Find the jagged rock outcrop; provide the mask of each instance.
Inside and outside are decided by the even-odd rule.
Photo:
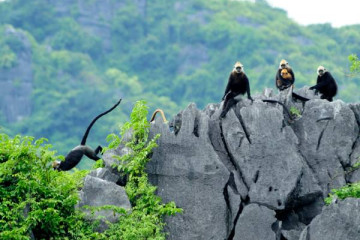
[[[276,96],[268,89],[252,103],[247,100],[242,100],[230,111],[224,119],[219,119],[221,104],[210,104],[203,110],[198,110],[195,105],[191,104],[176,116],[169,125],[159,122],[152,125],[151,135],[160,133],[159,147],[155,149],[147,169],[151,182],[158,186],[158,193],[165,202],[174,200],[178,206],[184,208],[184,213],[166,219],[170,239],[299,239],[304,229],[315,229],[311,225],[316,217],[327,209],[331,212],[332,207],[324,206],[324,199],[333,188],[341,187],[352,180],[347,173],[357,157],[360,150],[358,141],[359,127],[356,114],[357,105],[351,106],[339,100],[332,102],[321,100],[306,88],[297,89],[297,93],[313,99],[305,103],[294,101],[290,93],[284,92]],[[291,120],[280,104],[265,103],[260,100],[267,98],[275,99],[284,103],[289,109],[292,105],[299,110],[302,116]]]
[[[15,63],[11,66],[0,68],[0,110],[6,118],[7,122],[12,123],[17,122],[30,115],[31,113],[31,102],[30,100],[33,87],[32,47],[30,41],[24,32],[17,30],[10,26],[6,26],[5,29],[4,35],[9,38],[14,46],[9,48],[16,56]]]
[[[168,236],[168,240],[217,239],[237,240],[252,239],[296,240],[327,239],[358,239],[360,220],[358,211],[360,199],[347,199],[324,207],[324,199],[333,188],[337,188],[358,180],[359,171],[351,167],[357,162],[360,155],[359,125],[360,121],[360,104],[346,104],[340,100],[332,102],[321,100],[306,88],[296,90],[298,94],[312,99],[305,103],[294,100],[290,92],[284,91],[276,96],[271,89],[266,89],[262,95],[256,96],[253,103],[248,100],[240,100],[234,108],[230,110],[225,118],[219,120],[222,104],[210,104],[203,110],[196,109],[195,104],[191,104],[172,119],[169,124],[159,120],[151,125],[150,137],[159,133],[158,146],[154,151],[147,166],[147,171],[151,182],[158,187],[157,192],[164,202],[173,201],[185,211],[181,214],[166,218]],[[119,173],[111,168],[117,156],[121,156],[131,151],[121,144],[117,149],[109,151],[104,154],[105,169],[94,171],[92,175],[121,185],[126,183],[126,178],[119,178]],[[290,116],[286,110],[296,106],[301,116]],[[263,102],[262,99],[271,99],[279,101],[285,105]]]

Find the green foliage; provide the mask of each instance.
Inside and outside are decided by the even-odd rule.
[[[149,123],[146,118],[148,111],[144,101],[138,101],[135,105],[130,117],[130,121],[124,124],[121,130],[121,135],[132,133],[132,140],[125,143],[121,138],[114,134],[109,136],[110,143],[108,148],[116,148],[120,143],[131,149],[130,153],[118,158],[119,164],[114,166],[121,172],[128,176],[128,181],[125,187],[128,196],[133,207],[130,212],[121,216],[119,220],[120,224],[114,224],[104,234],[112,239],[136,240],[139,239],[165,239],[165,234],[163,230],[164,225],[163,218],[166,215],[173,215],[177,213],[181,213],[182,209],[177,208],[174,202],[163,204],[161,198],[155,195],[156,187],[149,183],[147,174],[145,170],[146,165],[149,160],[148,156],[151,152],[153,148],[157,146],[156,141],[159,137],[159,134],[150,140],[148,139],[149,129]]]
[[[360,182],[356,182],[358,183],[352,183],[338,189],[332,189],[331,192],[333,192],[328,195],[330,196],[326,198],[325,201],[326,204],[330,204],[333,200],[335,198],[344,199],[348,197],[359,198],[360,198]],[[344,173],[346,174],[346,175],[359,169],[360,169],[360,159]],[[338,177],[338,174],[334,177],[334,178]]]
[[[93,213],[100,210],[110,210],[120,214],[119,222],[114,224],[109,223],[109,229],[102,233],[93,232],[99,221],[90,222],[86,219],[84,214],[75,209],[78,199],[78,190],[83,184],[82,180],[89,171],[61,172],[52,170],[52,162],[56,159],[62,159],[64,156],[55,156],[55,151],[51,150],[51,145],[45,143],[47,139],[41,139],[34,141],[34,137],[26,137],[16,136],[12,139],[7,134],[0,134],[0,239],[29,239],[32,235],[37,239],[118,239],[127,240],[150,239],[165,239],[166,234],[163,230],[164,224],[163,219],[165,215],[173,215],[183,211],[176,207],[174,202],[163,204],[161,198],[155,195],[156,187],[149,184],[145,168],[149,160],[148,156],[156,145],[156,140],[159,136],[149,140],[148,136],[149,130],[149,124],[146,118],[148,108],[142,100],[136,103],[129,122],[122,127],[122,134],[130,130],[133,134],[133,139],[125,144],[132,150],[129,154],[119,158],[119,165],[115,166],[122,172],[128,175],[128,181],[125,188],[133,207],[128,211],[122,208],[110,205],[95,207],[84,207]],[[108,138],[112,139],[108,149],[118,146],[122,141],[118,136],[112,135]],[[104,162],[100,160],[95,163],[95,168],[104,166]]]
[[[325,203],[328,204],[330,204],[333,200],[335,198],[344,199],[350,197],[356,198],[360,198],[360,182],[358,182],[356,183],[348,184],[345,186],[339,189],[332,189],[332,193],[325,199]]]
[[[15,66],[16,62],[16,54],[13,52],[11,50],[8,46],[4,45],[6,46],[0,46],[0,68],[3,68],[8,69],[14,66]]]
[[[346,101],[360,101],[356,90],[360,84],[360,74],[349,74],[348,55],[359,52],[360,27],[355,25],[346,27],[334,28],[329,24],[302,26],[290,19],[284,10],[273,8],[264,1],[246,1],[190,0],[182,2],[160,0],[134,1],[85,1],[79,5],[76,1],[63,3],[59,1],[27,0],[0,1],[0,71],[7,71],[23,60],[24,53],[31,53],[31,65],[33,72],[33,93],[31,99],[32,115],[17,123],[8,123],[0,115],[0,124],[13,133],[49,138],[62,155],[78,143],[91,119],[121,96],[124,100],[117,114],[106,115],[92,130],[88,140],[90,145],[106,144],[105,136],[116,131],[115,123],[121,117],[129,116],[132,102],[140,98],[148,101],[150,109],[162,108],[168,115],[173,115],[191,102],[195,102],[200,109],[210,102],[219,102],[227,82],[228,75],[235,61],[241,61],[249,78],[252,93],[261,92],[264,87],[274,87],[274,76],[280,60],[284,58],[290,63],[296,76],[296,88],[314,85],[316,81],[316,70],[319,65],[325,66],[333,75],[339,86],[337,98]],[[16,31],[24,33],[27,39],[7,33]],[[80,168],[91,167],[91,161],[81,161]],[[24,44],[24,40],[30,40],[31,47]],[[6,31],[7,26],[13,31]]]
[[[293,116],[297,117],[301,117],[301,115],[300,110],[293,106],[290,107],[290,112]]]
[[[351,64],[350,69],[351,72],[360,72],[360,60],[359,60],[357,55],[355,54],[353,54],[348,57],[348,58]]]
[[[78,200],[77,190],[82,185],[82,179],[87,173],[87,171],[77,171],[72,174],[65,172],[59,172],[52,170],[51,163],[56,157],[55,152],[50,150],[51,145],[45,144],[46,139],[41,139],[34,141],[34,138],[30,137],[15,136],[13,139],[4,134],[0,134],[0,197],[1,201],[0,208],[0,239],[29,239],[31,232],[38,239],[61,238],[76,239],[83,238],[93,232],[92,227],[74,207]]]
[[[105,167],[105,165],[102,159],[98,160],[97,160],[93,166],[94,169],[101,168]]]

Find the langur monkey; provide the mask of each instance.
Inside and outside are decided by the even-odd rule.
[[[253,100],[250,93],[250,86],[248,78],[245,73],[243,65],[239,62],[236,62],[232,71],[229,77],[227,86],[223,97],[222,100],[224,100],[223,109],[220,115],[220,118],[224,118],[229,110],[230,110],[232,106],[236,104],[236,100],[234,98],[238,95],[242,95],[246,93],[249,100],[253,101]]]
[[[276,75],[276,87],[281,91],[288,88],[294,84],[295,80],[295,76],[291,68],[288,63],[285,59],[284,59],[280,61],[279,68]],[[287,70],[288,74],[292,75],[290,76],[292,77],[284,78],[281,74],[281,73],[283,70]]]
[[[323,66],[319,66],[317,70],[318,77],[317,78],[317,84],[309,88],[311,90],[315,89],[315,93],[319,92],[323,95],[321,95],[321,99],[326,99],[331,102],[332,100],[333,102],[333,98],[337,93],[337,85],[335,80],[332,76],[330,72],[327,71]]]
[[[91,128],[98,119],[114,110],[120,103],[122,99],[120,99],[113,107],[94,118],[88,127],[82,139],[81,143],[70,151],[65,158],[65,161],[54,161],[52,165],[54,169],[58,170],[59,171],[67,171],[73,168],[79,163],[83,156],[84,155],[85,155],[89,158],[95,161],[101,159],[96,155],[103,150],[101,146],[99,146],[94,150],[90,147],[86,145],[86,141]]]

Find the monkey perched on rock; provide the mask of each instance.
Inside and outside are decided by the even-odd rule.
[[[90,147],[86,145],[86,141],[91,128],[98,119],[103,116],[115,109],[120,103],[122,99],[120,99],[113,107],[95,117],[89,125],[82,139],[81,143],[70,151],[65,158],[65,161],[54,161],[53,164],[53,168],[60,171],[66,171],[70,170],[76,166],[80,161],[82,159],[83,155],[85,155],[89,158],[95,161],[101,159],[96,155],[103,150],[101,146],[99,146],[94,150]]]
[[[281,91],[288,88],[294,84],[295,80],[295,76],[292,70],[287,61],[283,59],[280,63],[279,66],[275,79],[276,79],[276,87]],[[286,78],[283,77],[281,73],[283,69],[287,71]]]
[[[222,100],[224,100],[223,109],[220,115],[220,118],[224,118],[231,107],[236,104],[236,100],[234,99],[237,95],[242,94],[242,95],[246,93],[249,100],[253,101],[253,100],[250,93],[250,88],[249,81],[244,71],[243,65],[239,62],[236,62],[233,70],[230,74],[227,86],[223,97]]]
[[[294,74],[291,68],[286,60],[281,60],[278,71],[276,77],[276,85],[279,90],[282,91],[289,88],[294,86],[295,78]],[[308,101],[310,99],[301,96],[293,92],[292,91],[292,96],[293,98],[301,101],[304,102]]]
[[[323,66],[319,66],[317,70],[318,77],[317,78],[317,83],[316,85],[309,88],[311,90],[315,89],[315,93],[319,92],[323,95],[321,95],[321,99],[326,99],[331,102],[333,101],[333,97],[337,94],[337,85],[335,80],[330,73]]]

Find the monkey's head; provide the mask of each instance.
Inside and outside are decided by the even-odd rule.
[[[284,79],[288,79],[291,78],[291,75],[286,68],[285,68],[281,70],[281,75]]]
[[[322,66],[319,66],[317,70],[318,77],[319,75],[320,77],[324,75],[324,74],[327,70]]]
[[[279,67],[279,69],[283,69],[287,67],[288,67],[288,62],[284,59],[283,58],[280,62]]]
[[[53,161],[52,166],[54,170],[57,170],[59,167],[61,162],[59,161]]]
[[[234,66],[234,70],[236,73],[240,73],[243,72],[243,66],[240,62],[236,62]]]

